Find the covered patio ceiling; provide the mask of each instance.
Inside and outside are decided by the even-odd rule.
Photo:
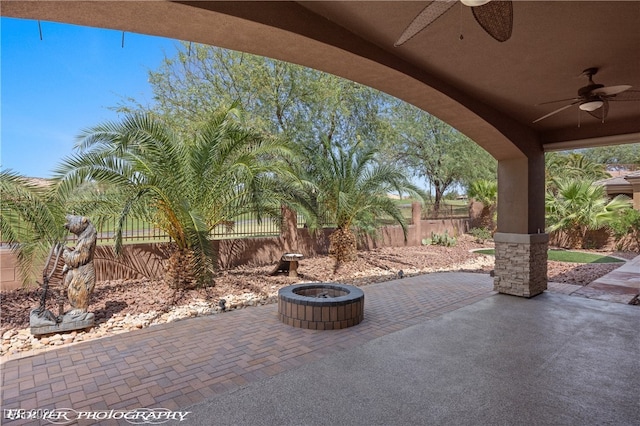
[[[189,1],[178,2],[162,1],[31,1],[3,0],[0,9],[2,16],[62,22],[162,36],[225,47],[301,64],[332,73],[373,87],[405,100],[435,115],[469,136],[499,160],[522,157],[545,150],[640,142],[640,101],[612,101],[605,122],[581,111],[575,105],[539,122],[532,122],[571,101],[537,105],[543,102],[575,98],[579,88],[587,85],[588,79],[580,74],[588,67],[599,68],[593,80],[606,86],[629,85],[640,92],[640,1],[513,1],[513,30],[511,38],[504,42],[495,41],[476,23],[470,9],[459,2],[419,34],[400,46],[394,44],[412,20],[430,2],[374,1],[247,2]]]

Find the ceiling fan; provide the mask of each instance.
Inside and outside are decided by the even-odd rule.
[[[462,4],[471,7],[475,19],[486,32],[495,39],[501,42],[508,40],[511,36],[513,24],[513,10],[512,1],[508,0],[502,1],[480,0],[460,0]],[[417,15],[394,44],[397,47],[403,44],[428,26],[452,7],[456,4],[456,0],[438,0],[430,3]]]
[[[547,114],[533,121],[533,124],[558,113],[575,105],[581,110],[587,112],[594,117],[604,120],[608,113],[610,101],[640,101],[640,91],[633,90],[629,91],[632,86],[628,85],[605,86],[601,84],[594,83],[593,76],[598,72],[598,68],[594,67],[583,70],[581,75],[588,76],[589,84],[579,89],[577,97],[546,102],[536,105],[544,105],[552,103],[572,101],[570,103]]]

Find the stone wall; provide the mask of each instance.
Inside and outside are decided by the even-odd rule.
[[[521,234],[495,233],[494,238],[496,255],[495,267],[494,290],[501,293],[525,297],[533,297],[547,289],[547,258],[548,234]]]
[[[16,257],[6,248],[2,248],[0,251],[0,289],[4,290],[16,288],[20,285],[21,279],[18,268]]]

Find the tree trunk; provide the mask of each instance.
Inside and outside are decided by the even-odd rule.
[[[571,229],[568,229],[565,231],[567,236],[567,248],[572,249],[578,249],[582,248],[584,239],[584,235],[583,231],[579,228],[575,228]]]
[[[165,279],[168,285],[172,288],[176,288],[185,289],[194,288],[199,284],[198,276],[196,273],[196,257],[192,250],[176,248],[171,254],[167,260],[166,267]]]
[[[434,214],[437,218],[439,216],[441,201],[443,197],[443,192],[440,187],[439,185],[434,185],[435,187],[435,193],[433,209],[434,209]]]
[[[487,206],[483,205],[480,219],[481,227],[488,229],[493,231],[495,227],[493,219],[494,210],[491,206]]]
[[[356,238],[353,232],[347,229],[337,228],[329,237],[329,255],[335,259],[336,263],[335,270],[337,270],[342,263],[357,260],[357,249]]]

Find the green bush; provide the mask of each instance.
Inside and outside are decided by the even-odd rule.
[[[482,227],[480,228],[474,228],[469,231],[470,234],[475,238],[475,242],[483,244],[486,240],[491,240],[493,236],[492,237],[492,232],[488,228]]]
[[[627,249],[636,250],[640,249],[640,211],[632,209],[628,209],[620,213],[617,219],[608,224],[611,230],[618,250],[622,250]]]

